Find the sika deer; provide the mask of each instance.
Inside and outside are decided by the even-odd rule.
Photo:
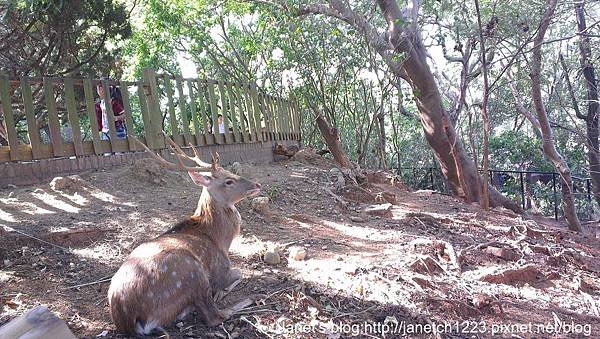
[[[137,247],[124,262],[112,279],[108,294],[111,316],[119,332],[130,334],[148,334],[155,329],[159,329],[182,317],[195,308],[208,326],[213,326],[221,323],[235,312],[255,302],[252,298],[245,299],[229,309],[219,310],[216,306],[213,298],[229,286],[233,286],[241,277],[240,270],[231,270],[228,252],[233,238],[239,234],[241,218],[234,204],[247,197],[255,195],[260,191],[260,184],[253,182],[224,170],[219,164],[218,154],[213,157],[212,166],[202,161],[194,148],[195,157],[189,157],[173,142],[167,137],[172,149],[177,157],[178,164],[168,162],[144,146],[151,154],[165,166],[186,170],[194,182],[203,188],[195,213],[186,220],[182,221],[160,236]],[[193,160],[200,167],[186,167],[182,159]],[[208,169],[210,174],[199,173]]]

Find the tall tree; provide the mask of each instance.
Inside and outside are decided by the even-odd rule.
[[[380,0],[376,2],[388,27],[387,32],[380,32],[375,25],[364,15],[350,7],[349,3],[342,0],[331,0],[324,4],[312,4],[300,8],[299,14],[322,14],[334,17],[344,21],[362,33],[371,47],[378,52],[394,75],[404,79],[412,88],[426,138],[453,192],[468,202],[478,202],[481,198],[481,186],[472,183],[478,182],[479,175],[472,158],[468,156],[455,130],[448,113],[443,107],[442,100],[436,81],[427,63],[427,52],[421,37],[418,17],[420,9],[420,1],[414,0],[411,8],[401,9],[396,0]],[[520,212],[520,207],[490,187],[490,204],[493,208],[500,205]]]
[[[563,202],[564,213],[571,230],[581,232],[581,225],[576,210],[573,192],[573,182],[570,169],[567,163],[556,149],[552,132],[545,106],[543,102],[541,88],[541,82],[542,46],[546,32],[554,15],[557,3],[557,0],[549,0],[547,9],[545,12],[534,41],[534,46],[532,52],[531,70],[530,75],[532,87],[532,96],[539,123],[542,136],[542,143],[543,149],[546,155],[552,162],[559,173],[562,186]]]
[[[585,5],[586,1],[580,1],[575,3],[575,10],[579,39],[578,43],[579,49],[581,70],[584,77],[586,92],[587,113],[583,114],[578,107],[577,102],[574,102],[574,107],[577,117],[584,120],[586,124],[586,131],[587,151],[589,166],[589,171],[593,190],[596,201],[600,204],[600,175],[599,124],[598,120],[600,106],[598,94],[597,80],[593,63],[590,39],[585,16]],[[560,61],[564,64],[562,57]]]

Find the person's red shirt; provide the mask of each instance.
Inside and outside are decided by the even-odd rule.
[[[114,116],[118,116],[124,114],[124,106],[121,100],[113,98],[114,99],[111,99],[113,114],[114,112]],[[101,131],[103,127],[102,120],[102,111],[101,107],[100,102],[96,102],[95,106],[97,122],[98,124],[98,131]],[[115,121],[115,127],[118,128],[122,128],[123,126],[123,121]]]

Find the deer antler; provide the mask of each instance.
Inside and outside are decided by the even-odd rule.
[[[166,160],[157,154],[138,139],[136,137],[132,136],[133,139],[147,151],[157,160],[164,166],[176,170],[181,170],[193,172],[203,172],[210,171],[213,167],[209,164],[204,162],[199,158],[199,154],[196,149],[192,146],[195,156],[193,158],[186,155],[182,149],[172,140],[165,134],[165,136],[170,148],[176,156],[178,163],[173,163]],[[194,162],[199,166],[193,167],[189,167],[184,164],[183,159],[187,159]]]
[[[189,144],[193,151],[195,155],[194,157],[191,157],[186,154],[185,153],[173,140],[166,135],[164,131],[162,132],[167,141],[177,152],[179,154],[186,159],[187,159],[194,162],[199,165],[197,166],[204,167],[211,167],[211,164],[209,164],[205,162],[200,159],[200,156],[197,150],[191,143]]]

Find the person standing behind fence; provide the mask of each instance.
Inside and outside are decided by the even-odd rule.
[[[109,96],[111,101],[111,105],[114,116],[115,124],[115,129],[117,138],[122,139],[126,138],[127,134],[124,121],[125,119],[124,108],[121,91],[117,86],[111,85],[109,87]],[[100,101],[96,102],[96,116],[98,124],[98,128],[101,133],[101,140],[110,140],[109,127],[109,122],[107,114],[106,104],[104,98],[105,97],[104,88],[101,82],[96,85],[97,92],[100,98]]]

